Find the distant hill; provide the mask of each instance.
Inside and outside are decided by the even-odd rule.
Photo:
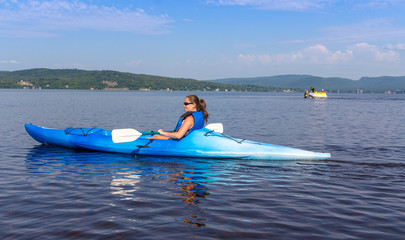
[[[377,91],[381,90],[386,91],[400,91],[404,92],[405,90],[405,76],[397,77],[383,76],[381,77],[364,77],[362,78],[358,81],[361,88],[365,89],[369,91]]]
[[[79,89],[110,90],[175,90],[192,91],[196,90],[207,91],[213,91],[217,90],[224,91],[273,91],[274,88],[259,86],[247,86],[226,84],[209,81],[200,81],[192,79],[178,78],[173,78],[149,75],[141,74],[136,74],[105,70],[101,71],[90,71],[74,69],[51,69],[40,68],[34,69],[7,72],[3,71],[0,72],[0,88],[30,88],[53,89]]]
[[[83,89],[106,90],[165,90],[200,91],[281,91],[284,89],[291,89],[297,91],[303,91],[312,87],[316,89],[324,89],[330,92],[354,92],[358,89],[368,92],[383,92],[388,91],[401,93],[405,93],[405,76],[399,77],[381,76],[383,77],[364,77],[359,80],[353,80],[345,78],[326,78],[308,75],[282,75],[265,77],[245,78],[234,78],[220,79],[208,81],[201,81],[193,79],[179,78],[173,78],[142,74],[137,74],[106,70],[98,71],[90,71],[74,69],[52,69],[39,68],[17,71],[0,71],[0,88],[30,88],[53,89]]]
[[[364,77],[359,80],[353,80],[345,78],[340,78],[336,77],[332,78],[326,78],[307,75],[278,75],[278,76],[247,78],[230,78],[213,80],[214,82],[232,84],[254,85],[267,87],[282,88],[301,90],[308,89],[313,86],[316,89],[323,89],[330,91],[354,92],[358,89],[371,92],[381,92],[390,91],[405,92],[405,76],[401,77],[391,77],[387,76],[379,77]]]

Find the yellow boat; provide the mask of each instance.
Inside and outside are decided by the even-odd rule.
[[[322,89],[323,90],[319,92],[315,91],[315,89],[311,87],[311,92],[308,92],[308,90],[305,91],[304,98],[327,98],[326,92]]]
[[[326,92],[311,92],[307,95],[311,98],[327,98],[327,96]]]

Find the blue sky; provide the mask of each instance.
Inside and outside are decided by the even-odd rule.
[[[286,74],[308,74],[325,77],[345,77],[357,80],[363,76],[405,76],[405,0],[198,0],[48,0],[0,0],[0,70],[8,71],[35,68],[75,68],[89,70],[109,70],[204,80],[233,77],[253,77]]]

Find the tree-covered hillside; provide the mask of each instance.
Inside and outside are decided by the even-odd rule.
[[[364,77],[359,80],[354,80],[343,78],[326,78],[307,75],[280,75],[278,76],[247,78],[235,78],[212,80],[215,82],[230,84],[248,84],[260,86],[280,88],[287,88],[299,90],[309,89],[310,87],[314,87],[316,89],[324,89],[330,91],[353,92],[357,91],[359,89],[368,92],[384,92],[386,91],[405,92],[405,77]]]
[[[282,91],[282,89],[292,89],[295,91],[302,91],[311,87],[318,89],[324,89],[328,91],[354,92],[359,89],[368,92],[382,92],[389,91],[402,93],[405,92],[405,77],[391,77],[387,76],[379,77],[364,77],[359,80],[354,80],[343,78],[326,78],[307,75],[283,75],[267,77],[245,78],[237,78],[221,79],[210,81],[200,81],[192,79],[180,78],[174,78],[150,75],[127,73],[107,70],[97,71],[90,71],[74,69],[51,69],[40,68],[34,69],[15,71],[0,71],[0,88],[30,88],[53,89],[85,89],[102,90],[106,89],[111,90],[117,89],[124,90],[170,90],[193,91],[213,91],[217,90],[222,91]]]
[[[105,70],[101,71],[90,71],[74,69],[33,69],[0,73],[0,88],[30,88],[53,89],[92,89],[96,90],[109,89],[147,90],[183,90],[188,91],[201,90],[212,91],[216,90],[225,91],[271,91],[275,89],[259,86],[253,86],[233,85],[218,83],[210,81],[200,81],[191,79],[179,78],[173,78],[149,75],[141,74],[136,74]]]

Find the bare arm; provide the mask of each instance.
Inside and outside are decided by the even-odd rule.
[[[161,129],[158,130],[159,134],[160,134],[167,137],[176,139],[180,139],[186,134],[188,130],[192,128],[194,124],[194,119],[192,116],[188,116],[184,121],[181,127],[180,128],[177,132],[165,132]]]

